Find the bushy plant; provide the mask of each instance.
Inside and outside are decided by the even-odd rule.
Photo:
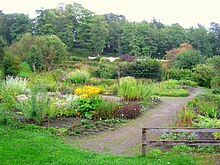
[[[173,65],[175,68],[186,69],[191,69],[198,64],[199,64],[203,63],[204,59],[204,58],[198,51],[191,49],[190,50],[186,50],[181,52],[174,57],[174,61]]]
[[[122,106],[120,107],[122,108],[116,109],[116,117],[126,119],[133,119],[139,116],[140,114],[141,116],[141,105],[136,102],[124,102]]]
[[[167,80],[169,81],[165,81],[158,84],[151,84],[151,88],[149,88],[153,91],[151,92],[155,95],[162,96],[181,97],[184,97],[189,95],[189,94],[188,90],[183,89],[179,84],[179,81],[175,80]]]
[[[160,80],[162,75],[161,63],[155,59],[146,58],[146,59],[141,60],[130,63],[124,63],[124,64],[120,66],[120,73],[121,77],[132,76],[130,77],[140,78],[144,78],[155,79]]]
[[[220,71],[220,55],[216,55],[218,56],[214,56],[212,57],[207,59],[206,62],[207,63],[214,66],[214,68]]]
[[[71,56],[70,55],[69,60],[74,61],[82,61],[85,60],[81,57],[75,56]]]
[[[167,69],[165,73],[165,79],[171,79],[182,80],[180,79],[190,80],[192,76],[192,71],[188,69],[184,69],[170,68],[171,69]]]
[[[119,107],[119,105],[117,103],[109,101],[103,101],[97,109],[95,109],[94,118],[99,119],[110,119],[115,117],[115,113],[116,109],[120,108]]]
[[[132,62],[135,61],[136,57],[132,55],[126,54],[125,54],[121,56],[120,59],[122,61]]]
[[[80,70],[78,69],[68,74],[64,81],[67,82],[73,83],[76,84],[82,84],[86,83],[89,79],[90,77],[90,73],[86,70]]]
[[[220,89],[220,75],[218,76],[214,76],[216,77],[212,78],[211,83],[211,88],[214,89]]]
[[[20,65],[20,59],[18,57],[14,56],[11,54],[9,53],[11,52],[7,52],[7,53],[4,57],[2,63],[3,72],[4,76],[8,76],[8,75],[12,76],[16,76],[20,71],[20,68],[21,70],[19,63]]]
[[[79,97],[70,94],[68,95],[69,94],[62,95],[62,94],[58,92],[59,93],[50,92],[52,93],[48,93],[49,96],[53,96],[49,98],[50,100],[50,104],[48,109],[46,109],[47,118],[50,119],[59,116],[75,116],[75,110],[72,106],[72,102]]]
[[[97,87],[87,86],[84,87],[75,89],[75,94],[80,97],[78,98],[73,101],[73,105],[75,109],[77,115],[81,117],[85,117],[91,119],[93,119],[92,118],[94,114],[95,109],[97,109],[103,101],[102,98],[97,95],[98,94],[101,92],[101,89]]]
[[[53,73],[51,72],[47,72],[43,73],[35,74],[34,76],[30,77],[29,86],[34,86],[37,82],[37,84],[41,84],[45,86],[47,91],[58,91],[58,87],[59,87],[58,85],[59,83],[55,78]]]
[[[28,84],[28,80],[26,78],[22,78],[18,77],[7,76],[6,78],[5,85],[4,83],[5,90],[6,90],[12,94],[14,96],[19,95],[19,94],[27,92],[28,86],[27,88]]]
[[[214,70],[213,66],[201,64],[196,66],[192,69],[193,73],[193,81],[194,81],[200,86],[207,87],[211,87],[211,81],[212,79],[215,75],[216,74]]]
[[[97,69],[97,73],[99,78],[109,79],[113,79],[117,77],[117,68],[114,64],[114,63],[100,61]]]
[[[21,111],[24,115],[38,124],[39,124],[43,121],[44,117],[45,119],[46,111],[49,107],[49,99],[46,93],[46,91],[45,86],[44,86],[41,84],[35,84],[31,89],[30,95],[28,100],[21,100],[16,103],[16,106],[17,110]]]
[[[20,65],[21,70],[20,71],[18,75],[18,76],[23,77],[29,77],[33,75],[33,74],[30,67],[28,63],[24,62],[23,61]]]
[[[94,96],[100,93],[101,92],[101,88],[92,86],[85,86],[81,88],[77,88],[75,91],[75,94],[78,96],[85,98],[92,96]]]
[[[181,80],[177,82],[179,83],[178,84],[182,86],[194,87],[198,86],[196,85],[198,84],[190,80]]]
[[[131,77],[124,77],[126,78],[121,78],[119,84],[118,94],[122,100],[141,100],[150,96],[151,94],[151,92],[147,84],[145,84],[141,82],[137,82],[137,80],[135,78]]]
[[[196,122],[193,122],[193,126],[201,128],[219,128],[220,126],[220,120],[215,118],[211,118],[199,115],[196,117]]]
[[[75,112],[77,116],[84,117],[89,119],[93,119],[92,118],[95,112],[94,111],[101,105],[102,101],[103,100],[99,97],[96,97],[92,96],[94,97],[90,97],[84,98],[86,97],[79,98],[75,100],[74,101],[73,105],[74,105]]]

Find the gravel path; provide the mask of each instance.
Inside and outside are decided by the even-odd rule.
[[[120,127],[114,131],[108,131],[101,134],[81,139],[76,140],[75,143],[78,147],[89,150],[102,153],[107,153],[115,155],[119,155],[128,156],[142,153],[141,152],[141,127],[167,127],[173,123],[177,116],[177,112],[189,101],[198,94],[202,92],[203,90],[195,88],[197,89],[191,89],[190,96],[186,97],[161,97],[161,103],[156,107],[146,112],[140,117],[132,121],[125,125]]]

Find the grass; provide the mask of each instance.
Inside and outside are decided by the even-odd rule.
[[[14,165],[12,164],[21,165],[30,164],[34,165],[41,164],[75,164],[79,165],[82,164],[101,165],[103,164],[108,165],[112,165],[123,164],[130,164],[128,165],[137,164],[153,164],[157,165],[170,164],[186,165],[201,163],[202,159],[187,153],[173,151],[164,153],[160,152],[152,152],[148,154],[145,158],[140,156],[126,157],[109,155],[105,154],[100,154],[81,150],[69,144],[64,143],[64,138],[55,136],[44,130],[31,126],[27,126],[24,128],[14,128],[7,126],[0,125],[0,164],[3,165],[7,164]]]
[[[163,96],[176,97],[184,97],[189,96],[189,91],[184,89],[179,85],[177,80],[167,80],[169,81],[165,81],[158,84],[151,84],[151,88],[153,95]]]

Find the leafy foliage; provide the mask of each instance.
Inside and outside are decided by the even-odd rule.
[[[147,84],[145,84],[141,82],[137,82],[137,80],[132,77],[124,77],[126,78],[121,78],[119,84],[118,94],[122,100],[141,100],[145,99],[150,96],[151,92],[150,89]]]
[[[215,72],[213,67],[209,65],[204,65],[204,64],[202,65],[198,65],[196,66],[192,69],[193,73],[193,79],[198,85],[206,87],[210,87],[211,85],[211,81],[214,76],[215,76]]]
[[[185,50],[178,54],[174,57],[174,64],[173,62],[174,67],[182,69],[191,69],[198,64],[199,64],[203,63],[204,59],[203,57],[198,51],[194,50]]]
[[[130,102],[126,103],[126,102],[120,107],[122,108],[116,109],[116,117],[126,119],[133,119],[139,116],[140,114],[141,116],[141,105],[140,105],[136,102]]]
[[[120,75],[123,77],[129,76],[137,78],[146,78],[160,80],[162,75],[161,63],[154,59],[147,58],[147,59],[139,61],[134,61],[136,62],[124,64],[120,66]]]
[[[7,52],[3,59],[2,64],[3,69],[3,73],[6,77],[8,75],[15,76],[20,72],[20,68],[19,63],[20,65],[20,59],[18,57],[14,57],[10,52]]]
[[[85,84],[87,81],[88,83],[88,81],[90,77],[90,73],[86,70],[78,70],[80,69],[76,70],[72,72],[71,72],[65,77],[64,81],[67,82],[78,84]]]

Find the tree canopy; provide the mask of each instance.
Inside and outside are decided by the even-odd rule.
[[[178,47],[182,43],[187,43],[193,46],[193,48],[201,52],[202,56],[209,57],[220,53],[220,24],[213,22],[210,25],[210,29],[206,29],[202,25],[198,25],[198,29],[193,27],[185,29],[178,24],[166,25],[154,19],[150,22],[145,21],[141,22],[129,22],[125,16],[112,13],[100,15],[98,15],[88,9],[84,8],[81,4],[73,3],[74,4],[69,4],[59,8],[49,9],[41,9],[36,11],[38,15],[33,19],[29,18],[29,16],[21,13],[8,14],[0,13],[0,34],[9,45],[13,44],[19,40],[24,33],[31,33],[34,35],[41,36],[56,35],[66,46],[68,51],[72,51],[76,49],[86,49],[93,52],[97,55],[101,53],[114,53],[118,55],[129,54],[139,57],[147,56],[157,58],[163,58],[167,51]]]

